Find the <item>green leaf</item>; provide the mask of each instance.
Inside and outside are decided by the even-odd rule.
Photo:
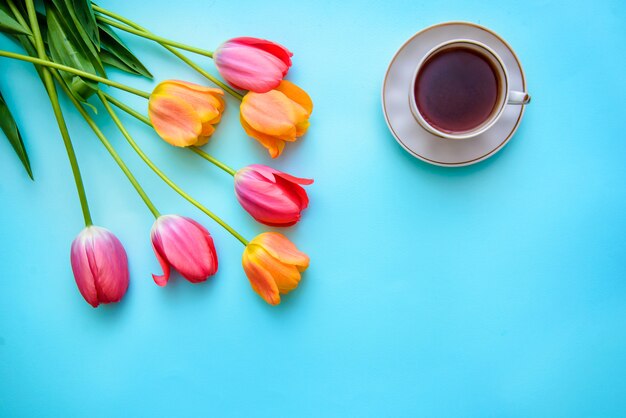
[[[21,34],[30,35],[31,33],[29,29],[24,27],[16,20],[15,20],[11,11],[8,6],[4,2],[0,2],[0,32],[14,34]]]
[[[79,42],[72,36],[65,31],[65,27],[62,24],[58,13],[54,7],[47,8],[47,38],[50,55],[52,59],[56,62],[88,72],[95,75],[96,71],[91,61],[87,56],[87,53]],[[95,93],[98,90],[97,83],[66,72],[60,72],[67,85],[74,94],[82,101],[86,101],[88,97]]]
[[[134,69],[130,67],[119,58],[115,55],[111,53],[103,47],[100,52],[100,57],[103,64],[111,66],[132,74],[139,75]]]
[[[3,97],[0,91],[0,127],[6,136],[23,165],[31,179],[34,180],[28,156],[21,136],[17,126]]]
[[[46,10],[47,15],[52,9],[56,14],[56,19],[67,37],[71,38],[73,44],[83,55],[87,59],[91,62],[98,74],[106,77],[105,70],[99,56],[98,52],[100,48],[99,41],[96,46],[76,16],[76,12],[67,3],[73,0],[45,0]]]
[[[87,36],[99,52],[100,49],[100,42],[98,26],[97,27],[96,19],[89,0],[65,0],[66,8],[69,11],[71,18],[76,26],[80,29],[82,28]]]
[[[148,70],[115,33],[109,25],[99,22],[98,24],[100,31],[100,37],[102,44],[102,48],[100,54],[101,59],[104,63],[130,73],[140,75],[152,79],[152,75]]]
[[[20,43],[30,56],[37,57],[39,56],[34,46],[30,37],[25,35],[13,35],[14,39]],[[63,77],[63,72],[59,71],[62,77],[62,81],[68,88],[71,94],[79,101],[83,102],[83,104],[87,106],[97,115],[97,109],[85,100],[88,98],[78,96],[77,93],[71,90],[70,86]],[[45,35],[47,32],[47,26],[46,17],[38,13],[39,23],[45,46],[48,47],[47,37]],[[41,71],[41,67],[37,65],[34,66],[43,82],[43,75]],[[73,79],[67,77],[70,81]],[[49,56],[49,48],[47,48]]]

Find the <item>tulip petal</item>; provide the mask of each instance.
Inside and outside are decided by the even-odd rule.
[[[251,259],[259,265],[263,266],[264,270],[269,271],[281,294],[286,294],[297,287],[301,278],[300,271],[293,265],[282,262],[269,253],[267,247],[251,253]]]
[[[228,82],[236,88],[262,93],[270,91],[278,85],[288,70],[289,67],[280,59],[268,52],[259,49],[255,49],[235,44],[225,44],[215,53],[215,61],[219,72]]]
[[[182,146],[201,145],[206,143],[215,130],[214,125],[220,121],[222,113],[225,107],[222,90],[177,80],[168,80],[157,85],[150,97],[148,113],[151,121],[158,134],[167,142],[176,146]]]
[[[270,181],[275,181],[275,177],[281,177],[290,182],[298,184],[307,185],[313,184],[314,180],[312,179],[302,178],[291,175],[261,164],[253,164],[248,167],[253,169],[264,177]]]
[[[218,262],[217,253],[215,249],[213,238],[205,227],[191,218],[184,218],[196,227],[198,231],[200,231],[205,241],[208,250],[205,254],[205,258],[209,261],[207,270],[210,277],[218,271]]]
[[[285,63],[288,69],[292,64],[291,58],[293,55],[293,53],[283,46],[279,44],[263,39],[256,38],[250,37],[240,37],[229,40],[232,42],[249,45],[267,52],[278,58]],[[287,71],[286,70],[282,76],[286,75]]]
[[[277,89],[262,93],[249,92],[244,96],[240,108],[240,119],[243,127],[247,134],[258,140],[261,144],[267,148],[271,156],[275,158],[280,155],[285,145],[283,141],[292,142],[305,134],[309,127],[309,119],[313,106],[309,96],[301,89],[292,83],[283,80],[279,87],[282,91]]]
[[[278,286],[274,281],[272,275],[261,266],[258,263],[250,254],[254,251],[263,251],[263,249],[259,247],[255,248],[249,247],[244,252],[242,262],[244,270],[254,291],[266,301],[269,305],[276,305],[280,303],[280,298]]]
[[[273,90],[263,94],[249,93],[245,95],[240,108],[242,118],[255,130],[278,138],[283,140],[294,139],[296,134],[295,123],[297,122],[293,104],[287,96],[280,92]]]
[[[95,279],[93,275],[85,247],[84,242],[81,243],[79,240],[84,240],[84,238],[80,236],[73,241],[71,248],[71,264],[75,279],[79,290],[84,299],[94,308],[98,306],[99,302],[97,292],[95,285]]]
[[[71,252],[71,263],[77,285],[81,294],[90,305],[96,307],[101,303],[119,302],[128,288],[128,265],[126,253],[121,243],[114,234],[104,228],[93,226],[87,226],[72,243]]]
[[[153,229],[153,243],[163,258],[186,279],[193,283],[203,282],[217,271],[217,259],[212,238],[205,228],[191,219],[175,215],[162,215],[155,223]]]
[[[196,142],[195,141],[194,146],[199,147],[205,145],[209,142],[210,138],[210,136],[200,136]]]
[[[276,183],[287,197],[298,207],[298,212],[300,212],[308,207],[309,202],[309,198],[304,188],[297,184],[292,183],[280,176],[276,176]]]
[[[189,90],[189,91],[198,93],[201,95],[198,97],[203,97],[213,95],[223,96],[225,94],[221,89],[213,87],[208,87],[201,85],[180,80],[168,80],[160,84],[157,88],[162,89],[166,91],[172,91],[177,87],[184,90]],[[186,95],[183,97],[187,97]]]
[[[152,244],[154,252],[161,267],[163,271],[163,275],[158,275],[152,274],[153,279],[158,286],[165,286],[169,280],[170,276],[170,265],[165,256],[162,252],[162,245],[159,238],[157,234],[153,234]]]
[[[308,206],[309,200],[306,192],[299,183],[310,184],[312,180],[298,178],[264,165],[252,164],[239,170],[234,176],[236,196],[242,207],[256,220],[266,225],[273,226],[290,226],[299,221],[302,211]]]
[[[313,103],[309,95],[302,89],[293,83],[286,80],[283,80],[276,88],[276,90],[281,92],[290,99],[300,105],[307,112],[308,116],[312,113],[313,109]]]
[[[199,138],[199,141],[204,140],[204,137],[208,138],[209,137],[215,132],[215,129],[211,124],[207,123],[203,125],[202,131]]]
[[[241,186],[236,190],[240,197],[249,202],[268,207],[276,211],[289,213],[294,212],[299,213],[301,209],[300,205],[301,197],[296,190],[298,189],[306,194],[304,190],[301,186],[292,183],[277,176],[264,177],[261,173],[256,172],[252,175],[246,177],[245,183],[245,187]]]
[[[289,226],[295,224],[300,218],[301,209],[299,205],[299,197],[295,197],[280,191],[280,189],[269,183],[257,181],[253,183],[248,181],[248,187],[238,189],[236,194],[239,201],[244,208],[258,221],[265,224],[275,226]]]
[[[296,123],[296,137],[300,137],[304,135],[307,131],[310,125],[310,123],[308,119]]]
[[[217,68],[221,75],[234,87],[259,93],[265,93],[277,87],[288,71],[291,65],[291,59],[292,53],[286,48],[281,45],[262,39],[247,37],[239,37],[227,41],[218,47],[213,56]]]
[[[254,138],[264,146],[268,151],[272,159],[273,158],[277,158],[281,154],[283,150],[285,145],[285,141],[273,137],[265,134],[254,129],[248,124],[242,115],[240,115],[240,120],[243,128],[248,135]]]
[[[100,303],[107,303],[118,302],[124,295],[128,287],[128,281],[127,256],[120,241],[113,234],[106,230],[96,232],[101,237],[94,236],[92,243],[93,248],[91,252],[88,252],[89,263],[94,277],[96,277],[95,284],[96,289]],[[91,227],[95,228],[102,229],[97,227]]]
[[[314,183],[314,179],[303,178],[294,176],[287,173],[282,172],[278,172],[274,175],[281,177],[293,183],[299,184],[302,185],[309,185]]]
[[[166,95],[156,95],[153,93],[150,98],[149,103],[149,114],[152,124],[160,137],[172,145],[181,147],[193,145],[202,131],[202,124],[196,112],[192,106],[177,98],[170,97]]]
[[[221,96],[224,94],[222,90],[215,88],[211,88],[195,84],[177,80],[170,80],[160,84],[155,90],[153,94],[162,94],[174,98],[178,98],[189,105],[193,107],[201,121],[215,123],[219,122],[220,115],[224,107],[224,101]]]
[[[279,260],[289,264],[295,265],[300,272],[305,271],[309,264],[309,257],[304,253],[298,250],[296,246],[288,238],[281,234],[276,232],[268,232],[259,235],[250,242],[261,246],[273,256]]]

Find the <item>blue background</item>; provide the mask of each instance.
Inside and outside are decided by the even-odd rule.
[[[162,212],[188,215],[203,222],[214,235],[220,256],[220,271],[205,284],[193,285],[176,275],[165,288],[156,287],[149,274],[160,271],[150,246],[151,216],[118,168],[66,100],[64,106],[81,165],[95,222],[114,231],[125,245],[130,260],[131,286],[122,303],[93,309],[80,297],[70,270],[69,246],[83,224],[65,153],[46,96],[31,65],[2,59],[0,86],[20,124],[37,180],[31,183],[6,141],[0,141],[0,262],[0,415],[5,416],[396,416],[601,417],[626,416],[626,210],[624,121],[626,10],[624,1],[566,2],[438,1],[319,2],[187,1],[180,5],[162,0],[149,3],[101,1],[102,5],[138,21],[161,35],[210,49],[231,36],[252,35],[277,40],[296,52],[289,78],[309,91],[316,105],[309,133],[274,162],[240,127],[234,99],[207,150],[235,167],[260,162],[316,180],[308,190],[312,202],[301,223],[285,232],[313,259],[299,287],[277,307],[267,306],[251,289],[240,265],[242,245],[180,198],[145,167],[100,110],[97,119]],[[380,87],[388,63],[403,41],[426,26],[448,20],[468,20],[493,29],[511,43],[523,63],[533,100],[515,137],[498,155],[475,166],[453,169],[426,165],[403,151],[388,131],[381,112]],[[191,153],[169,147],[138,122],[124,116],[127,126],[149,155],[181,185],[250,238],[263,230],[235,202],[229,177]],[[159,79],[204,80],[150,41],[122,36]],[[150,91],[154,83],[111,71],[113,78]],[[114,94],[144,112],[146,101],[114,90]],[[2,37],[0,48],[20,51],[19,47]],[[213,72],[210,59],[197,59]]]

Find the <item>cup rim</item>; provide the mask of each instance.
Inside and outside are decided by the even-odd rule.
[[[422,127],[437,136],[447,139],[468,139],[480,135],[492,127],[499,119],[503,113],[506,106],[509,93],[509,77],[508,72],[504,63],[497,53],[490,47],[479,41],[463,38],[460,38],[443,41],[432,48],[422,57],[413,73],[411,85],[409,92],[409,102],[412,113]],[[456,43],[466,43],[475,45],[483,49],[492,56],[502,69],[504,86],[502,87],[504,97],[500,105],[498,110],[491,115],[488,122],[481,125],[476,129],[464,132],[456,133],[451,133],[440,130],[429,123],[423,116],[419,110],[415,97],[415,85],[417,81],[417,76],[420,70],[428,59],[439,50],[447,46]]]

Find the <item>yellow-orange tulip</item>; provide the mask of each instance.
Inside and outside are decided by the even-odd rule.
[[[271,157],[276,159],[282,152],[286,141],[292,142],[305,134],[309,126],[309,118],[313,109],[313,104],[307,93],[291,82],[284,80],[276,88],[265,93],[248,92],[244,97],[241,104],[240,113],[241,124],[248,135],[258,140],[263,146],[267,148]]]
[[[176,80],[168,80],[159,84],[152,93],[149,100],[149,116],[153,126],[161,138],[172,145],[181,147],[190,146],[198,146],[206,144],[215,130],[214,125],[220,121],[225,105],[222,89],[210,88],[195,84]]]
[[[280,294],[288,293],[297,287],[301,278],[301,273],[309,266],[309,257],[297,249],[295,245],[282,234],[274,232],[267,232],[259,235],[249,242],[244,251],[242,259],[243,268],[250,281],[252,287],[268,304],[275,305],[280,303]]]

